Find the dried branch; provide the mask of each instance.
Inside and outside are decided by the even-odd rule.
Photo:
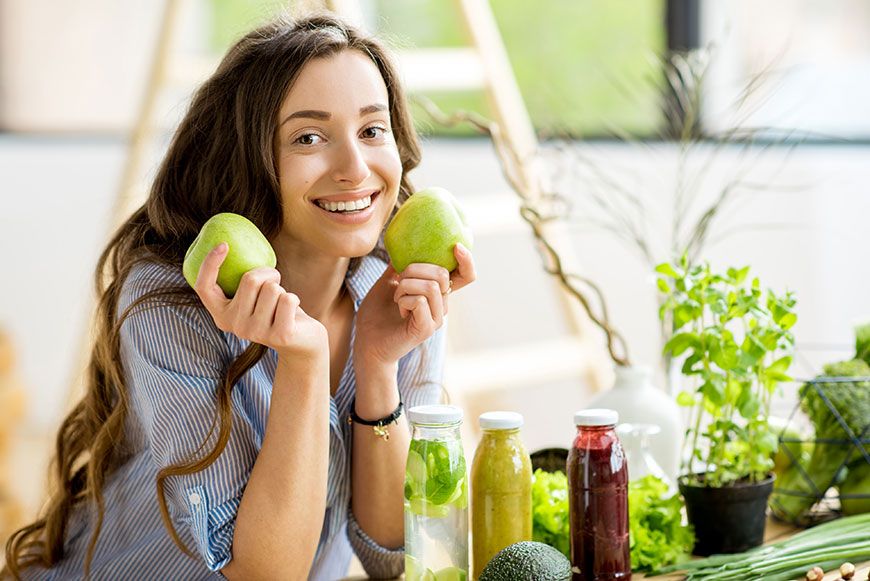
[[[467,123],[491,139],[507,180],[521,200],[521,216],[529,225],[544,255],[546,271],[557,278],[567,291],[579,301],[592,321],[605,332],[610,356],[616,363],[627,364],[627,357],[617,355],[617,345],[626,353],[625,341],[611,326],[601,291],[592,281],[564,271],[560,258],[543,228],[549,220],[572,218],[569,224],[585,224],[609,233],[635,251],[651,270],[658,263],[685,255],[694,263],[711,243],[748,229],[777,229],[781,224],[757,224],[740,226],[724,232],[713,232],[741,196],[754,189],[774,189],[770,184],[758,184],[749,178],[768,150],[780,145],[789,145],[786,157],[811,134],[805,133],[795,141],[793,131],[780,136],[767,127],[748,128],[744,125],[761,103],[750,100],[771,74],[770,67],[752,77],[734,103],[737,124],[714,134],[705,130],[701,117],[702,90],[712,61],[713,46],[687,53],[675,53],[651,59],[662,72],[662,77],[648,79],[663,95],[666,127],[661,137],[678,147],[671,203],[670,232],[653,239],[648,227],[655,212],[648,199],[636,194],[637,188],[617,178],[632,172],[607,170],[588,150],[589,144],[581,146],[572,138],[555,139],[553,165],[556,171],[545,177],[556,181],[551,193],[539,195],[542,183],[528,184],[529,173],[523,171],[524,165],[535,160],[522,159],[503,136],[498,125],[477,114],[462,111],[447,115],[425,98],[416,98],[424,110],[439,124],[451,126]],[[729,180],[711,193],[711,198],[702,195],[712,169],[726,150],[736,152],[735,166]],[[575,184],[583,184],[584,211],[578,216],[573,215],[570,207]],[[613,134],[623,142],[656,153],[652,145],[615,128]],[[668,339],[667,323],[663,321],[661,329],[663,342]],[[630,88],[615,82],[621,94],[630,94]],[[759,148],[755,137],[762,133],[768,138]],[[666,249],[667,256],[658,256],[659,245]],[[598,316],[590,299],[598,299]]]
[[[721,231],[718,236],[710,239],[708,245],[713,246],[735,235],[746,232],[771,231],[782,231],[793,230],[800,227],[805,227],[806,223],[752,223],[733,227],[729,229]]]
[[[618,365],[626,366],[630,364],[625,340],[611,325],[603,294],[598,286],[590,280],[577,274],[564,271],[561,258],[544,230],[545,224],[555,218],[541,211],[541,200],[552,199],[552,194],[537,196],[539,184],[529,184],[527,174],[521,168],[523,163],[530,163],[530,159],[522,159],[518,152],[505,139],[498,124],[476,113],[464,111],[457,111],[447,115],[430,100],[419,95],[414,98],[436,122],[448,128],[467,123],[480,132],[489,136],[494,146],[506,179],[520,199],[520,215],[529,225],[535,238],[546,255],[544,268],[547,273],[557,278],[570,295],[577,299],[592,322],[605,333],[609,356]],[[600,314],[596,314],[592,303],[578,283],[590,288],[597,299]]]

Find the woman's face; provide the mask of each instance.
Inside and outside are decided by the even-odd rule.
[[[400,157],[392,132],[387,89],[378,68],[367,56],[356,50],[346,50],[332,56],[311,60],[301,71],[280,108],[275,139],[275,150],[283,207],[283,225],[281,235],[319,252],[332,256],[353,257],[366,255],[373,249],[397,199],[402,171]]]

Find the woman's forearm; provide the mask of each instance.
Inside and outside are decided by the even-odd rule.
[[[233,558],[221,572],[229,579],[302,579],[307,577],[320,537],[327,495],[329,432],[329,369],[328,358],[293,367],[286,365],[279,357],[264,440],[241,501],[236,521],[232,550]]]
[[[404,474],[410,435],[404,413],[395,425],[388,426],[390,437],[388,441],[376,435],[370,426],[354,425],[352,464],[352,508],[354,516],[361,529],[378,544],[386,548],[400,548],[404,543],[403,504]],[[356,412],[361,418],[373,420],[387,416],[398,406],[400,400],[397,385],[397,365],[373,368],[357,375]]]

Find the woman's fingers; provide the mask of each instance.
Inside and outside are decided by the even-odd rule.
[[[400,316],[404,319],[408,317],[411,313],[413,309],[417,304],[417,298],[423,298],[419,297],[405,296],[395,301],[399,308]]]
[[[443,317],[448,311],[448,302],[447,297],[454,287],[450,274],[446,269],[440,266],[424,263],[413,263],[404,270],[399,277],[394,295],[394,301],[404,294],[424,294],[431,300],[430,310],[440,326]],[[406,293],[401,289],[402,282],[411,279],[421,279],[437,283],[437,294],[440,294],[440,299],[436,300],[436,293],[423,286],[416,285]]]
[[[274,321],[279,298],[286,292],[278,283],[273,280],[267,280],[260,288],[253,314],[249,320],[250,329],[249,332],[254,336],[267,334]]]
[[[259,332],[270,326],[273,320],[279,291],[284,292],[280,285],[280,273],[274,268],[259,268],[251,270],[243,275],[236,293],[232,299],[227,298],[217,281],[220,268],[228,253],[228,245],[222,242],[205,257],[193,288],[221,330],[234,333],[241,336]],[[258,301],[262,295],[263,299],[262,304]],[[267,292],[262,292],[265,287]]]
[[[415,279],[402,279],[399,283],[394,293],[394,301],[398,303],[400,299],[406,296],[417,296],[424,297],[428,304],[429,310],[436,325],[440,326],[443,322],[445,295],[441,290],[439,283],[433,280]]]
[[[234,334],[241,339],[264,345],[283,353],[300,354],[313,357],[328,353],[328,342],[325,328],[317,321],[307,316],[300,307],[300,301],[297,295],[286,292],[280,284],[280,272],[273,268],[258,268],[245,273],[242,277],[237,291],[231,300],[226,297],[217,282],[219,269],[225,258],[228,249],[226,244],[220,244],[204,261],[194,285],[196,291],[221,331]]]
[[[217,283],[217,278],[220,267],[228,254],[228,247],[227,243],[222,243],[209,252],[201,265],[194,285],[194,289],[206,308],[211,312],[221,312],[231,302]]]
[[[283,343],[288,343],[292,340],[295,329],[295,323],[297,310],[300,303],[298,296],[292,293],[286,292],[278,297],[274,320],[274,326],[278,336],[278,340]]]
[[[411,317],[414,325],[417,329],[426,334],[435,330],[440,324],[436,325],[432,314],[429,307],[429,302],[424,296],[416,295],[407,295],[400,298],[397,303],[404,318]]]
[[[400,276],[400,281],[406,279],[422,279],[431,280],[437,282],[440,288],[440,293],[447,293],[449,289],[450,276],[448,271],[443,267],[431,264],[423,263],[414,263],[407,266]]]
[[[273,282],[280,283],[280,274],[275,268],[261,267],[250,270],[243,275],[240,281],[239,287],[232,301],[231,307],[235,315],[239,319],[245,319],[253,315],[261,288],[267,283]]]
[[[476,271],[473,258],[471,252],[461,244],[457,243],[454,247],[454,256],[456,257],[458,265],[456,269],[451,273],[450,278],[452,282],[452,291],[456,291],[473,282],[476,280]]]
[[[394,291],[393,300],[396,301],[404,295],[423,295],[429,297],[435,297],[443,294],[440,285],[435,281],[422,279],[410,278],[408,279],[400,279]]]

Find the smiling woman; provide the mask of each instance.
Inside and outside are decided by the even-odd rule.
[[[288,235],[275,241],[280,246],[288,246],[307,255],[315,248],[337,256],[358,256],[366,254],[376,245],[381,231],[397,203],[402,175],[402,164],[392,128],[387,89],[376,64],[364,52],[344,51],[327,58],[313,60],[302,70],[280,108],[278,115],[283,120],[275,136],[275,159],[278,170],[284,222]],[[367,208],[357,211],[357,200]],[[348,204],[353,204],[352,211],[348,211]]]
[[[453,249],[458,266],[453,272],[431,264],[412,264],[397,274],[380,243],[387,220],[412,191],[405,174],[419,162],[419,150],[397,75],[382,45],[332,16],[318,15],[294,21],[279,20],[248,33],[232,47],[212,77],[200,88],[173,139],[146,202],[118,230],[99,260],[96,277],[99,300],[96,343],[89,365],[87,394],[62,424],[58,437],[54,492],[41,518],[15,533],[7,544],[5,574],[28,579],[80,577],[218,579],[283,578],[333,579],[343,577],[354,552],[372,577],[394,577],[403,571],[403,479],[409,436],[402,409],[439,400],[448,295],[475,280],[471,254],[459,245]],[[181,271],[186,250],[207,218],[226,211],[245,216],[261,230],[276,251],[277,267],[247,271],[231,299],[216,282],[229,248],[221,242],[205,256],[191,290]],[[373,432],[370,424],[388,419],[390,424]]]

